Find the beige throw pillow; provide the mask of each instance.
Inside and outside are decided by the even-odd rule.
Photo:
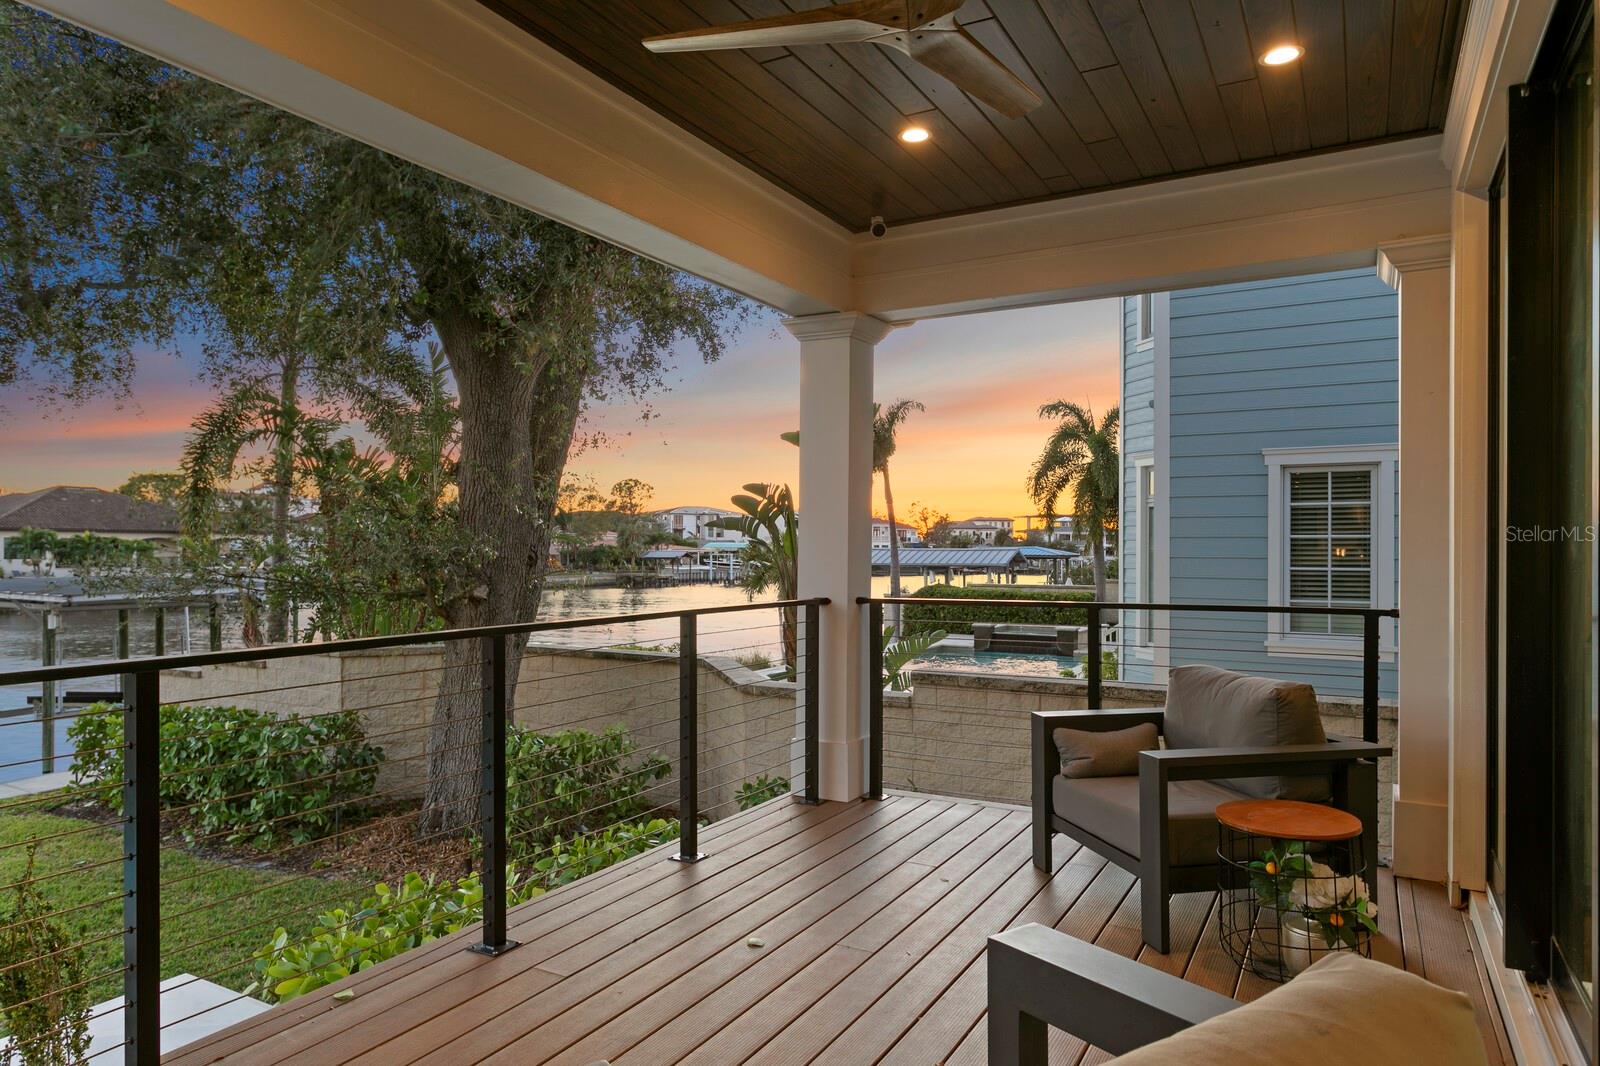
[[[1341,1066],[1483,1066],[1486,1062],[1483,1039],[1468,997],[1386,964],[1343,952],[1329,955],[1285,985],[1244,1006],[1114,1060],[1127,1066],[1178,1064],[1185,1066],[1284,1066],[1290,1064]]]
[[[1080,778],[1136,775],[1138,771],[1138,756],[1141,751],[1158,749],[1160,736],[1154,723],[1144,723],[1119,730],[1099,731],[1058,728],[1053,731],[1053,740],[1060,754],[1062,774],[1069,778]]]

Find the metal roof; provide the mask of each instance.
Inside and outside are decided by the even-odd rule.
[[[992,547],[946,548],[900,548],[900,563],[903,568],[996,568],[1014,566],[1021,560],[1075,558],[1074,554],[1060,550],[1032,545],[1009,545]],[[879,548],[872,551],[871,566],[887,566],[891,563],[889,548]]]
[[[748,547],[749,542],[745,540],[717,540],[704,542],[698,550],[707,551],[741,551]]]
[[[1023,556],[1021,546],[978,548],[902,548],[899,553],[901,568],[1001,568],[1013,565]],[[871,564],[875,566],[889,566],[891,553],[887,547],[872,550]]]
[[[641,560],[673,560],[680,559],[686,555],[690,554],[690,549],[681,548],[677,549],[656,549],[645,551],[639,556]]]

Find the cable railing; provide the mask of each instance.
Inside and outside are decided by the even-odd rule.
[[[820,598],[466,628],[437,632],[83,663],[0,673],[0,686],[118,675],[116,700],[72,711],[74,785],[64,791],[0,799],[0,906],[0,971],[10,1051],[83,1057],[82,1005],[120,990],[122,1024],[121,1044],[92,1046],[96,1062],[120,1050],[126,1062],[155,1061],[164,1030],[195,1019],[195,1007],[163,1011],[162,998],[206,981],[224,989],[199,1012],[220,1019],[246,1000],[281,1002],[411,947],[477,926],[469,950],[494,957],[518,947],[515,904],[674,839],[672,860],[698,862],[701,825],[787,792],[801,802],[818,803]],[[428,660],[377,655],[395,648],[439,656]],[[332,678],[312,657],[339,657]]]
[[[1030,754],[1025,715],[1003,713],[1007,698],[1019,709],[1038,709],[1038,701],[1057,693],[1066,705],[1094,710],[1160,701],[1166,670],[1182,664],[1210,664],[1240,672],[1308,683],[1339,716],[1359,714],[1362,739],[1378,743],[1385,688],[1395,680],[1384,664],[1393,658],[1398,611],[1389,608],[1221,603],[1131,603],[1012,595],[943,597],[919,596],[859,598],[868,637],[866,672],[881,683],[868,685],[868,794],[882,796],[886,782],[901,788],[1024,803]],[[937,632],[944,638],[931,646],[908,652],[896,671],[886,668],[886,656],[918,637]],[[917,682],[885,719],[892,672],[908,671]],[[1043,688],[1029,681],[1050,678]],[[1321,627],[1319,638],[1306,632]]]

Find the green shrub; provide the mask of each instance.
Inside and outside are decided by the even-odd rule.
[[[14,1050],[5,1056],[6,1063],[20,1062],[24,1066],[57,1066],[84,1061],[89,1049],[88,1021],[91,1003],[82,929],[75,935],[54,919],[55,909],[33,881],[37,844],[28,847],[26,874],[16,882],[14,901],[9,910],[0,913],[0,1007]]]
[[[601,831],[553,842],[543,856],[534,861],[535,878],[543,888],[554,888],[605,868],[622,860],[647,851],[679,836],[679,822],[658,818],[644,822],[611,826]]]
[[[180,822],[188,838],[223,837],[230,843],[266,846],[282,841],[301,843],[328,835],[360,813],[354,801],[371,792],[383,754],[367,742],[357,713],[281,717],[238,707],[167,705],[160,708],[160,800],[164,809],[184,808]],[[92,791],[99,801],[120,810],[121,796],[115,786],[122,779],[122,714],[111,704],[95,704],[74,717],[67,731],[75,749],[73,785]]]
[[[791,788],[791,782],[785,777],[761,775],[751,781],[744,782],[736,792],[736,801],[740,810],[747,810],[771,799],[789,792]]]
[[[276,929],[270,941],[254,952],[254,980],[244,991],[271,1003],[284,1002],[482,921],[483,893],[479,874],[439,884],[416,873],[408,873],[397,891],[380,882],[361,903],[318,914],[314,930],[296,941],[284,927]],[[658,818],[643,823],[615,825],[597,833],[554,841],[528,874],[520,873],[515,866],[507,868],[508,902],[512,906],[678,837],[678,823]]]
[[[903,629],[908,635],[942,629],[949,633],[972,634],[972,622],[1061,626],[1065,625],[1084,626],[1087,621],[1086,609],[1078,607],[1031,607],[1019,602],[1017,606],[968,604],[948,606],[940,605],[905,605],[902,614]],[[933,598],[975,600],[991,599],[1025,601],[1056,600],[1091,601],[1094,596],[1090,592],[1062,591],[1037,592],[1016,587],[959,587],[940,584],[926,586],[911,594],[915,598]]]
[[[644,795],[653,784],[670,774],[670,761],[655,753],[635,760],[637,746],[622,726],[611,726],[599,734],[579,729],[544,734],[514,726],[508,735],[507,768],[508,839],[515,855],[543,849],[557,839],[577,837],[615,823],[638,820],[651,809]]]
[[[1113,681],[1118,680],[1118,661],[1115,653],[1111,651],[1103,651],[1101,655],[1101,681]],[[1060,671],[1062,677],[1066,678],[1087,679],[1087,662],[1077,667],[1068,667]]]
[[[384,883],[375,884],[372,894],[353,907],[328,910],[317,917],[315,931],[294,942],[285,928],[278,928],[269,942],[254,953],[254,980],[244,991],[271,1003],[285,1002],[412,949],[481,921],[484,895],[478,874],[439,884],[415,872],[407,874],[397,891]],[[545,891],[534,879],[507,868],[508,904],[521,903]]]

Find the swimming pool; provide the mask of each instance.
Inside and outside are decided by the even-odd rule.
[[[967,649],[937,646],[911,663],[910,668],[925,667],[983,674],[1004,674],[1038,676],[1059,678],[1066,669],[1080,669],[1082,658],[1039,654],[989,651],[977,652]]]

